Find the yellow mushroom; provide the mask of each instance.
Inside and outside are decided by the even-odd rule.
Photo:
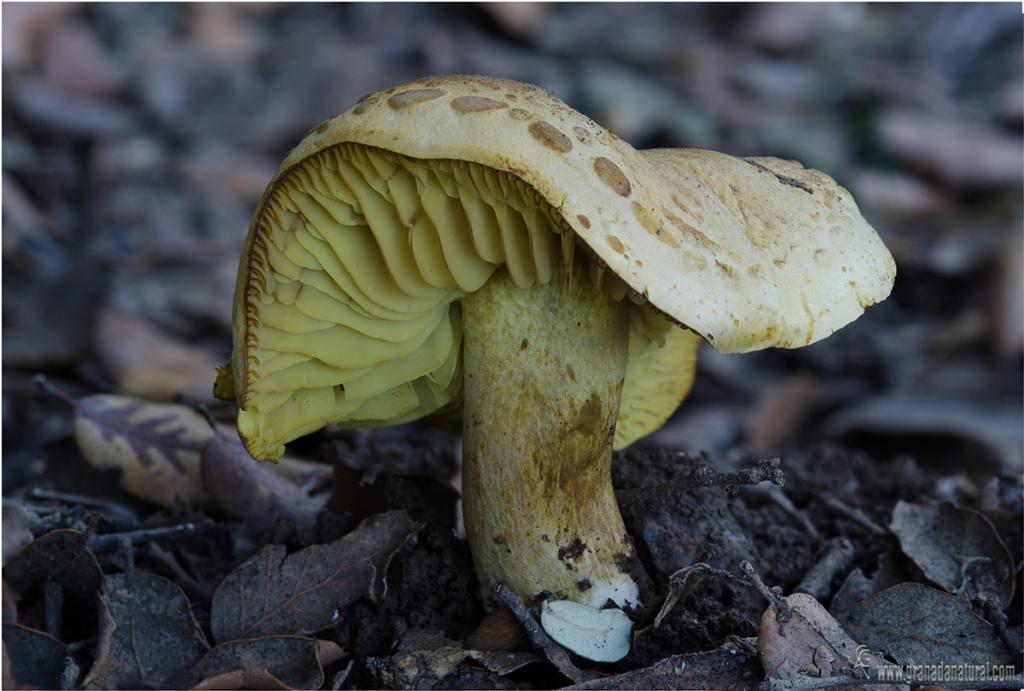
[[[465,524],[482,587],[501,581],[525,599],[543,593],[593,606],[639,604],[638,586],[624,567],[633,556],[609,482],[611,453],[660,427],[690,390],[699,339],[724,352],[804,346],[827,336],[888,295],[895,273],[894,261],[846,191],[825,175],[792,162],[687,149],[638,151],[538,87],[479,76],[431,77],[367,96],[347,111],[313,129],[285,160],[260,202],[245,243],[236,289],[233,356],[217,378],[216,393],[239,402],[238,429],[254,458],[278,459],[286,442],[333,422],[346,426],[386,425],[431,416],[462,420]]]

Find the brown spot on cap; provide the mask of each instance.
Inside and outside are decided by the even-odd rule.
[[[531,135],[547,147],[556,151],[563,153],[571,151],[573,147],[571,140],[563,133],[555,127],[544,121],[538,121],[531,124],[528,129]]]
[[[353,114],[358,115],[364,114],[367,110],[378,102],[379,98],[375,96],[366,96],[358,102],[356,106],[353,109]]]
[[[577,219],[582,226],[586,229],[588,229],[592,226],[587,216],[581,214],[577,216]]]
[[[509,110],[509,117],[515,120],[523,121],[532,119],[534,117],[533,114],[528,111],[521,108],[513,108]]]
[[[451,107],[456,111],[462,113],[482,112],[506,108],[509,107],[507,103],[486,97],[476,96],[461,96],[451,100]]]
[[[620,254],[624,254],[624,245],[618,237],[614,235],[609,235],[605,238],[614,251]]]
[[[656,236],[663,242],[673,247],[678,247],[678,242],[667,233],[663,232],[664,222],[649,209],[638,202],[634,201],[631,206],[635,217],[642,227],[649,233]]]
[[[687,223],[667,209],[662,208],[662,211],[666,218],[679,230],[681,234],[690,238],[697,244],[708,249],[718,249],[719,245],[706,236],[704,233]]]
[[[592,142],[592,136],[590,132],[584,128],[580,126],[574,126],[573,130],[579,142],[590,145]]]
[[[392,108],[397,110],[406,108],[413,105],[439,98],[447,93],[445,90],[437,88],[431,88],[429,89],[416,89],[395,94],[388,99],[388,105]]]
[[[595,157],[593,164],[594,169],[599,178],[614,191],[619,195],[623,197],[629,197],[631,193],[631,186],[629,181],[621,169],[614,163],[610,160],[604,157]]]
[[[520,350],[524,350],[528,348],[529,343],[527,338],[523,338],[520,344]]]

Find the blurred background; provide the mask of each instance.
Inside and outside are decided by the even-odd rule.
[[[232,289],[238,257],[251,212],[278,162],[308,129],[370,92],[429,74],[473,72],[532,82],[545,87],[638,147],[687,146],[792,158],[825,171],[849,188],[896,258],[900,270],[892,298],[834,337],[804,350],[721,357],[705,347],[693,395],[673,420],[647,443],[708,452],[724,466],[734,459],[843,443],[887,458],[912,454],[919,462],[947,466],[968,485],[978,474],[1019,473],[1022,460],[1022,184],[1024,180],[1024,48],[1019,4],[766,4],[762,5],[584,4],[3,4],[3,386],[4,492],[40,480],[59,487],[73,478],[57,471],[53,441],[67,438],[69,419],[32,387],[32,375],[42,371],[68,392],[118,391],[155,399],[209,400],[214,368],[229,356]]]

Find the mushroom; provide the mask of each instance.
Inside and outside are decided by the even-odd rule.
[[[527,84],[477,76],[430,77],[366,96],[346,112],[315,127],[287,157],[262,197],[243,248],[234,303],[234,352],[214,387],[218,396],[238,400],[238,430],[255,459],[280,459],[286,442],[335,422],[344,427],[381,426],[428,417],[462,427],[465,526],[482,589],[501,581],[524,599],[570,600],[593,608],[638,606],[641,592],[632,573],[633,551],[614,498],[610,475],[611,453],[660,427],[690,390],[699,340],[727,353],[808,345],[831,334],[889,295],[895,272],[893,259],[846,191],[825,174],[776,158],[741,158],[695,149],[637,150],[544,90]]]

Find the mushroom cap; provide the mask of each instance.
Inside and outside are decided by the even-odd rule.
[[[630,353],[615,445],[619,448],[659,427],[690,388],[698,335],[725,352],[806,345],[827,336],[888,295],[895,272],[893,260],[846,192],[827,176],[792,162],[763,158],[740,159],[712,152],[688,149],[638,151],[546,91],[530,85],[479,76],[430,77],[364,97],[348,111],[315,127],[285,159],[256,210],[240,263],[235,302],[234,355],[218,375],[215,394],[239,400],[239,430],[252,456],[279,458],[285,442],[333,422],[372,427],[457,411],[461,390],[461,322],[448,305],[481,286],[503,263],[519,286],[550,280],[556,261],[571,266],[576,239],[587,248],[615,297],[633,300]]]
[[[638,150],[545,90],[523,83],[475,75],[428,77],[364,97],[349,110],[316,126],[287,156],[277,177],[313,153],[340,142],[354,142],[422,159],[450,159],[474,162],[517,176],[541,194],[606,267],[671,320],[696,332],[720,352],[746,352],[770,347],[799,348],[827,337],[888,296],[896,274],[893,258],[873,229],[862,217],[850,193],[825,174],[791,161],[765,157],[740,158],[698,149]]]

